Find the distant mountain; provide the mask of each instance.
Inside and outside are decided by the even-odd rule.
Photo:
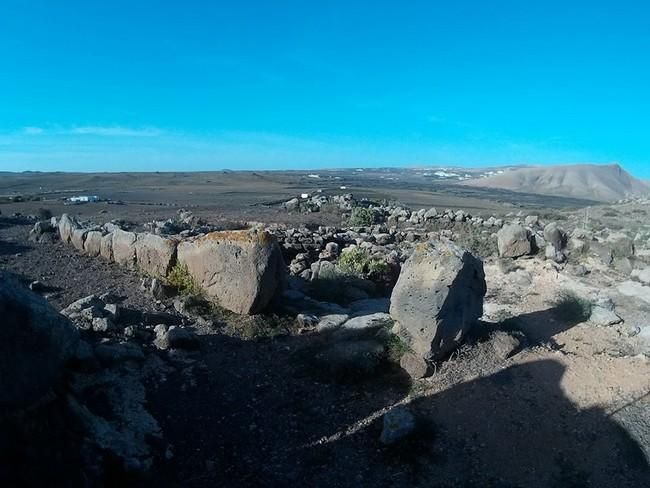
[[[518,192],[577,198],[600,201],[614,201],[628,197],[645,195],[650,193],[650,187],[645,183],[633,177],[617,164],[605,165],[580,164],[574,165],[535,167],[525,167],[508,170],[496,175],[470,180],[463,183],[471,186],[509,190]]]

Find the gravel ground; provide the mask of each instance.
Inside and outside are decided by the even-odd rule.
[[[650,472],[642,443],[648,431],[645,400],[635,400],[650,378],[647,359],[590,357],[560,351],[543,344],[532,345],[509,359],[498,359],[489,339],[468,344],[439,366],[434,377],[412,384],[401,370],[391,369],[369,381],[346,384],[316,380],[292,353],[319,340],[317,334],[292,334],[248,339],[230,332],[236,325],[197,328],[201,346],[197,353],[163,355],[167,367],[146,385],[149,410],[159,422],[171,447],[169,460],[159,467],[145,485],[172,486],[289,486],[300,483],[310,486],[435,486],[570,487],[589,486],[634,487],[650,485]],[[38,279],[54,290],[48,297],[58,309],[90,293],[114,292],[125,297],[124,305],[139,310],[169,309],[169,304],[157,304],[141,288],[138,274],[82,255],[60,243],[36,245],[27,241],[29,224],[0,217],[0,267],[30,280]],[[415,436],[396,447],[386,447],[379,443],[382,413],[398,403],[408,403],[419,421]],[[616,401],[607,402],[603,392],[617,389]],[[572,336],[563,330],[561,338],[568,342]],[[625,374],[626,382],[616,382]]]

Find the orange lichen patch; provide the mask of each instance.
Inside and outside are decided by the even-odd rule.
[[[244,242],[264,244],[271,244],[276,242],[275,236],[266,231],[244,230],[238,230],[234,231],[217,231],[209,233],[197,239],[197,241],[212,241],[219,242],[223,241],[238,242]]]

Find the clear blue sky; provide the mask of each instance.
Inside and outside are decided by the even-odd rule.
[[[295,168],[395,165],[485,165],[523,163],[618,162],[638,176],[650,178],[650,3],[639,1],[325,1],[286,1],[0,0],[0,170],[167,170]]]

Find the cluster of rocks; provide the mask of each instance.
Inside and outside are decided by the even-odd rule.
[[[307,212],[309,213],[321,211],[324,207],[329,206],[336,208],[341,211],[348,211],[358,205],[352,194],[332,195],[325,195],[318,191],[315,195],[303,194],[299,197],[291,198],[280,206],[290,212]]]
[[[50,222],[50,228],[57,228],[62,241],[91,256],[100,256],[109,261],[131,268],[136,268],[145,274],[164,280],[175,267],[179,266],[200,289],[226,309],[245,314],[258,313],[266,308],[274,297],[280,295],[284,283],[285,267],[279,247],[273,235],[263,230],[227,231],[216,231],[191,237],[173,236],[163,236],[150,233],[138,233],[124,230],[112,223],[101,226],[83,225],[67,214],[63,214],[60,219]]]
[[[168,236],[179,236],[183,238],[194,236],[204,233],[208,233],[217,230],[214,226],[208,225],[205,220],[195,215],[190,211],[183,209],[178,209],[176,218],[172,218],[165,220],[157,220],[150,222],[144,224],[144,228],[149,232],[157,235]]]
[[[29,486],[36,480],[50,479],[56,485],[58,479],[67,483],[76,478],[79,485],[99,483],[107,477],[140,476],[151,468],[156,457],[164,456],[165,447],[159,425],[145,408],[146,402],[143,380],[157,358],[151,356],[147,358],[137,344],[110,339],[96,340],[89,335],[96,326],[100,335],[107,332],[97,319],[116,315],[118,309],[94,296],[79,300],[65,309],[65,315],[58,313],[42,298],[3,274],[0,278],[0,312],[3,316],[3,340],[0,344],[0,375],[2,386],[0,390],[0,451],[13,453],[15,462],[0,469],[0,481],[12,484],[20,480]]]

